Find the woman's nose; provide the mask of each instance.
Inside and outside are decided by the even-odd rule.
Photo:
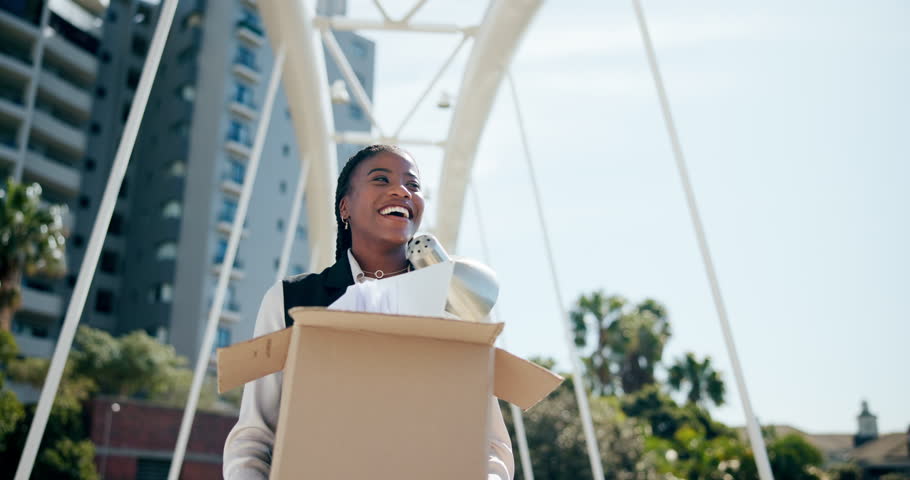
[[[411,195],[410,189],[406,185],[402,184],[395,187],[392,192],[394,196],[395,195],[410,199]]]

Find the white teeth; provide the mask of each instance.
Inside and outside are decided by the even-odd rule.
[[[383,215],[388,215],[394,212],[400,213],[406,218],[410,218],[410,214],[406,208],[398,206],[389,206],[381,209],[379,213]]]

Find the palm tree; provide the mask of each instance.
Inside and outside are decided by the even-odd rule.
[[[593,391],[601,396],[622,392],[632,393],[654,382],[654,370],[662,355],[664,347],[671,334],[665,308],[656,301],[648,299],[634,306],[621,296],[608,296],[603,292],[594,292],[589,295],[582,295],[569,315],[573,324],[576,346],[586,348],[592,331],[596,338],[588,355],[582,355],[588,371]]]
[[[11,326],[12,316],[21,304],[21,284],[23,275],[62,276],[65,272],[65,240],[63,234],[62,216],[64,207],[56,206],[44,207],[41,202],[41,187],[36,183],[26,186],[9,179],[4,189],[0,190],[0,329],[8,331]]]
[[[677,359],[676,363],[668,369],[668,382],[673,390],[682,391],[687,387],[687,401],[692,404],[701,404],[704,400],[709,400],[718,406],[724,404],[725,386],[718,372],[712,368],[710,357],[705,357],[704,361],[699,361],[693,353],[688,352],[684,357]]]

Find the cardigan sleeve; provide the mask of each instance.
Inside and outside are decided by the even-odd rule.
[[[258,379],[244,386],[240,411],[238,421],[227,437],[224,449],[223,476],[228,480],[242,480],[265,479],[269,477],[272,453],[278,416],[283,375],[281,371]],[[264,335],[284,328],[283,287],[280,280],[270,288],[264,296],[258,313],[254,329],[254,337]]]

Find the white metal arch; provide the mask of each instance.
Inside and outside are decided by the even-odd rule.
[[[445,246],[455,251],[467,188],[481,136],[484,130],[497,93],[525,31],[541,5],[543,0],[492,1],[478,32],[464,74],[445,145],[443,168],[438,199],[438,216],[436,224],[436,236]]]
[[[303,160],[309,165],[306,187],[307,193],[307,213],[311,227],[309,231],[309,239],[311,251],[311,270],[320,269],[332,264],[334,258],[335,226],[333,194],[337,173],[336,145],[334,139],[334,124],[322,46],[318,31],[315,27],[315,2],[293,1],[259,2],[261,16],[274,51],[278,51],[281,45],[286,45],[288,61],[283,74],[283,82],[291,111],[295,133]]]

